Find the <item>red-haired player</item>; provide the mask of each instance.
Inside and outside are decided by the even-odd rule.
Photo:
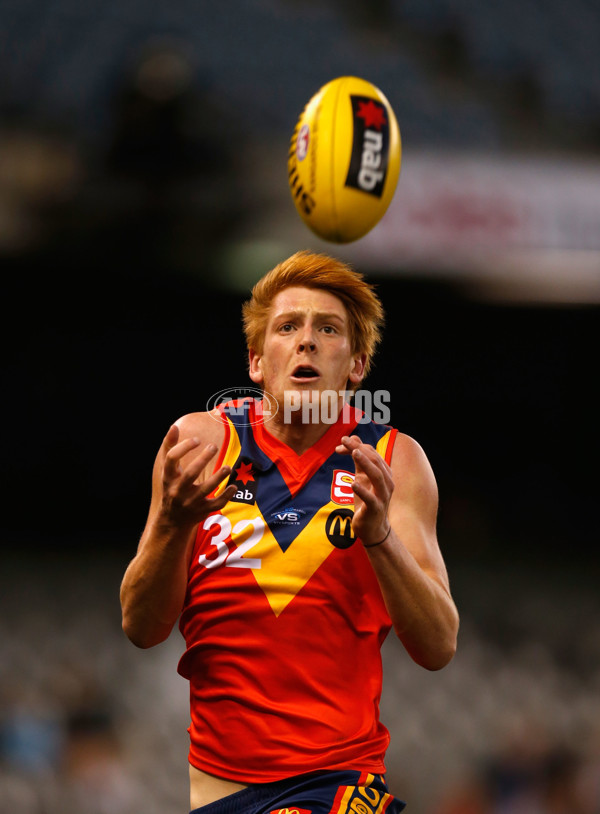
[[[251,380],[281,409],[261,412],[261,400],[231,402],[213,411],[185,415],[170,428],[156,458],[150,511],[137,553],[124,575],[121,592],[124,631],[137,646],[150,647],[166,639],[178,619],[187,646],[178,669],[190,682],[190,807],[216,814],[254,814],[295,810],[302,814],[381,814],[404,806],[386,790],[384,757],[390,736],[378,717],[382,674],[380,648],[391,626],[414,661],[431,671],[444,667],[455,653],[458,619],[436,534],[437,486],[427,458],[418,443],[387,425],[375,423],[349,405],[345,396],[362,382],[380,337],[383,309],[371,286],[347,265],[323,255],[300,252],[278,265],[256,284],[243,312]],[[298,409],[308,397],[316,409]],[[332,421],[319,409],[326,400]]]

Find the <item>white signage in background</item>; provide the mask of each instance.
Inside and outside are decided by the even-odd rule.
[[[362,267],[368,266],[378,272],[397,272],[399,267],[438,276],[449,275],[460,278],[500,297],[540,299],[563,301],[600,302],[600,163],[560,159],[469,157],[458,154],[411,154],[405,150],[398,189],[388,211],[378,226],[359,241],[344,248],[344,257]]]

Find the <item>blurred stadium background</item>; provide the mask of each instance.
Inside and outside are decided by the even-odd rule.
[[[0,586],[0,814],[179,814],[187,809],[187,685],[174,672],[182,645],[177,633],[152,652],[137,651],[121,635],[117,587],[144,524],[153,456],[172,419],[203,406],[216,390],[247,383],[239,313],[249,287],[267,268],[300,247],[329,251],[350,260],[378,286],[388,313],[385,343],[368,386],[391,392],[392,422],[422,442],[438,476],[441,494],[440,537],[463,622],[458,655],[445,671],[431,675],[414,666],[395,642],[387,642],[383,716],[390,729],[389,782],[413,814],[594,814],[600,811],[600,613],[596,475],[598,455],[597,335],[600,282],[600,7],[595,0],[509,0],[499,5],[466,0],[231,0],[227,3],[139,0],[0,0],[0,250],[4,312],[4,470]],[[296,216],[285,178],[288,141],[301,108],[322,83],[345,73],[363,76],[383,89],[396,111],[403,137],[403,166],[396,198],[381,224],[363,241],[339,248],[314,239]]]

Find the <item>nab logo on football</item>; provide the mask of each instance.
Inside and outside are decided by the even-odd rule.
[[[331,513],[327,519],[325,529],[327,538],[331,544],[337,548],[344,549],[348,548],[353,545],[356,539],[353,533],[352,526],[353,511],[349,509],[336,509]]]
[[[368,97],[351,95],[353,119],[353,143],[350,164],[345,185],[352,187],[380,198],[382,196],[387,172],[389,147],[389,124],[385,107],[381,102]]]
[[[234,485],[236,488],[236,492],[231,499],[232,501],[250,504],[254,504],[256,499],[258,484],[255,478],[253,470],[253,462],[249,459],[242,456],[238,460],[232,469],[232,473],[229,480],[228,485]]]

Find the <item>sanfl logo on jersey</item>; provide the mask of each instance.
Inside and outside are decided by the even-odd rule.
[[[354,493],[352,489],[352,485],[355,479],[355,474],[345,470],[335,469],[333,473],[331,492],[331,501],[339,505],[348,505],[354,503]]]

